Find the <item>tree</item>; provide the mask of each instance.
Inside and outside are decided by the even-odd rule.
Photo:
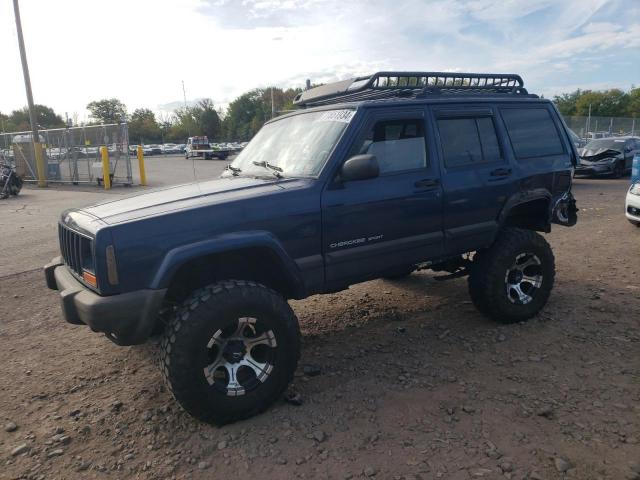
[[[234,141],[249,140],[272,116],[272,109],[271,98],[273,93],[273,105],[276,113],[293,109],[293,99],[302,90],[296,89],[283,90],[278,88],[273,88],[273,92],[269,89],[256,89],[248,92],[235,99],[228,107],[223,123],[224,137],[228,140]]]
[[[636,118],[640,117],[640,87],[632,87],[628,94],[629,99],[627,106],[626,116],[630,117],[634,117]]]
[[[128,124],[130,142],[135,143],[137,142],[141,144],[160,141],[162,136],[160,126],[157,122],[154,113],[150,110],[145,108],[135,109],[131,117]]]
[[[90,102],[86,108],[91,112],[91,116],[100,123],[120,123],[126,115],[126,106],[119,100],[115,98],[105,99]]]
[[[621,117],[625,115],[626,107],[628,102],[628,98],[626,93],[618,89],[612,89],[603,91],[592,91],[588,90],[583,92],[576,101],[576,115],[585,116],[589,114],[589,107],[591,107],[591,116]]]
[[[580,89],[578,89],[573,92],[554,96],[553,101],[556,105],[561,114],[565,116],[572,116],[576,115],[576,102],[582,93]]]
[[[218,113],[215,109],[215,105],[211,99],[203,99],[198,103],[193,112],[196,119],[196,123],[200,132],[208,137],[210,140],[219,139],[221,128],[221,122]]]
[[[566,116],[588,116],[590,111],[592,116],[619,117],[624,117],[636,115],[640,114],[640,94],[636,88],[632,88],[629,92],[625,92],[619,89],[612,89],[600,91],[584,90],[585,91],[577,90],[573,92],[555,96],[554,101],[560,112]]]
[[[65,123],[61,116],[55,113],[53,109],[44,105],[36,104],[34,107],[36,123],[43,129],[64,127]],[[28,107],[12,111],[10,115],[3,115],[4,131],[22,131],[31,130]]]

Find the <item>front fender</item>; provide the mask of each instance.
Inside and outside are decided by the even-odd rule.
[[[181,246],[170,250],[163,259],[154,277],[150,288],[157,289],[168,288],[173,276],[179,268],[187,262],[208,255],[241,250],[248,248],[260,247],[269,249],[275,254],[282,264],[283,270],[289,283],[295,289],[302,289],[304,284],[298,266],[288,254],[274,235],[266,231],[244,231],[219,235],[210,239]]]

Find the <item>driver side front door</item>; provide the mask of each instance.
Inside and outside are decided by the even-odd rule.
[[[323,245],[327,289],[340,288],[356,282],[378,277],[387,272],[441,256],[443,252],[442,207],[442,190],[437,162],[430,161],[427,149],[425,109],[412,107],[393,111],[386,109],[371,109],[345,160],[356,154],[374,154],[381,169],[378,177],[366,180],[330,183],[322,194]]]

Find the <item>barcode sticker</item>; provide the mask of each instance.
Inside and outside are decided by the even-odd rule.
[[[331,121],[338,122],[349,123],[355,114],[355,110],[346,109],[341,110],[334,110],[323,112],[322,115],[315,121]]]

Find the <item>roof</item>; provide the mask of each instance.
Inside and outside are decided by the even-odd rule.
[[[534,98],[539,98],[528,93],[520,76],[516,74],[429,72],[392,72],[388,71],[323,85],[301,92],[294,100],[294,104],[301,107],[307,107],[372,100],[389,99],[414,99],[435,96],[516,96]]]

